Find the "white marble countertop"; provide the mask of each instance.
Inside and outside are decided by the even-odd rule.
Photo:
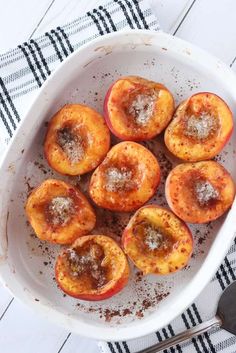
[[[219,57],[236,71],[236,26],[235,22],[236,6],[236,0],[150,0],[162,28],[166,31],[200,46]],[[0,285],[0,353],[7,353],[78,353],[98,353],[99,351],[96,341],[71,334],[64,329],[46,321],[37,314],[14,298]],[[88,1],[82,0],[8,0],[10,1],[0,0],[0,53],[3,53],[9,49],[14,47],[30,38],[71,20],[99,4],[99,0],[92,0]]]

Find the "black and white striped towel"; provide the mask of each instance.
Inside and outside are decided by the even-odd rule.
[[[69,55],[80,46],[100,35],[111,32],[129,28],[137,28],[159,30],[159,25],[148,4],[148,0],[115,0],[104,3],[100,2],[100,6],[92,11],[68,24],[57,28],[36,39],[31,40],[0,56],[0,156],[13,135],[21,118],[25,115],[38,89],[56,67]],[[219,296],[222,292],[236,277],[236,239],[215,276],[205,290],[189,308],[180,316],[168,325],[159,331],[142,338],[126,342],[118,342],[112,343],[100,342],[99,346],[104,353],[132,353],[172,336],[179,332],[196,325],[213,316]],[[215,352],[236,353],[236,338],[223,330],[216,330],[210,333],[206,333],[182,344],[164,351],[164,353],[202,353]]]

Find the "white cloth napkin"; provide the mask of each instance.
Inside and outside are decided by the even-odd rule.
[[[99,7],[89,12],[84,16],[77,19],[70,23],[57,28],[36,39],[31,40],[0,56],[0,156],[17,128],[18,123],[25,115],[37,91],[53,70],[69,55],[80,46],[100,35],[119,30],[130,28],[137,28],[159,30],[159,26],[147,0],[115,0],[104,3],[101,2]],[[215,276],[203,292],[191,306],[180,316],[168,325],[159,331],[142,338],[125,342],[99,342],[99,346],[104,353],[133,353],[198,324],[214,315],[219,296],[222,292],[236,277],[236,239]],[[164,351],[164,353],[198,353],[217,352],[236,353],[236,338],[222,329],[215,331],[201,335],[193,339]]]

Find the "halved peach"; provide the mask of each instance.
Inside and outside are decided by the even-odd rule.
[[[175,214],[186,222],[195,223],[206,223],[216,219],[225,213],[232,204],[235,196],[235,185],[230,175],[226,169],[218,163],[214,161],[203,161],[201,162],[180,164],[171,171],[166,180],[165,192],[167,201],[170,207]]]
[[[58,172],[62,174],[73,175],[80,175],[88,172],[96,168],[104,158],[110,147],[110,133],[102,116],[90,107],[79,104],[70,104],[65,106],[54,115],[49,124],[49,125],[44,145],[44,150],[45,156],[50,166]]]
[[[98,300],[103,300],[109,298],[122,290],[128,281],[129,275],[129,267],[127,259],[123,251],[114,240],[109,237],[102,235],[88,235],[77,239],[69,249],[63,250],[57,259],[55,269],[57,283],[63,291],[69,295],[80,299],[93,301]]]
[[[157,205],[152,204],[139,209],[130,220],[122,235],[122,243],[125,252],[138,268],[145,274],[156,274],[165,275],[179,270],[187,264],[191,255],[193,247],[193,242],[192,235],[186,224],[170,211]]]
[[[163,85],[137,76],[127,76],[119,79],[111,86],[106,95],[104,103],[104,116],[108,126],[114,135],[123,140],[140,141],[151,139],[158,134],[160,134],[170,121],[174,112],[174,100],[172,95],[168,89]]]
[[[192,96],[180,104],[175,113],[173,119],[165,131],[165,143],[167,147],[174,155],[183,160],[192,162],[210,159],[220,152],[229,139],[233,130],[233,118],[232,113],[223,99],[212,93],[202,92]]]
[[[160,168],[156,158],[150,151],[141,145],[134,142],[122,142],[112,147],[104,160],[94,172],[91,178],[89,189],[90,195],[94,202],[99,206],[107,209],[119,211],[131,211],[140,207],[153,196],[160,181]]]
[[[95,212],[84,195],[75,187],[63,181],[52,179],[48,179],[32,191],[26,202],[26,213],[30,223],[36,234],[40,239],[59,244],[71,244],[76,238],[89,232],[94,228],[96,220]]]

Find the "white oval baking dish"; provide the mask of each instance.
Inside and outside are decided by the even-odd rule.
[[[108,87],[117,77],[128,74],[139,75],[164,83],[173,93],[177,103],[195,92],[204,91],[212,91],[224,98],[228,103],[234,114],[236,113],[236,78],[229,68],[217,59],[203,51],[179,39],[163,33],[139,30],[109,34],[83,46],[72,55],[53,73],[40,90],[38,95],[21,124],[9,147],[1,166],[0,176],[1,180],[0,255],[0,276],[3,283],[15,296],[42,313],[49,319],[76,333],[98,339],[109,340],[124,340],[142,336],[163,327],[190,305],[215,273],[228,248],[236,230],[235,216],[236,210],[235,203],[227,215],[212,224],[192,228],[195,234],[195,252],[189,266],[184,270],[174,275],[162,277],[152,276],[143,279],[133,270],[133,278],[126,289],[111,299],[97,303],[88,303],[65,297],[57,288],[54,280],[53,263],[55,255],[60,248],[42,243],[32,235],[24,214],[24,205],[29,185],[34,186],[48,177],[55,176],[60,177],[48,169],[42,155],[42,145],[45,132],[45,123],[58,108],[69,102],[81,102],[90,105],[101,112],[103,98]],[[234,146],[236,142],[236,131],[218,159],[236,178]],[[157,138],[157,150],[161,144]],[[164,153],[158,151],[161,159]]]

